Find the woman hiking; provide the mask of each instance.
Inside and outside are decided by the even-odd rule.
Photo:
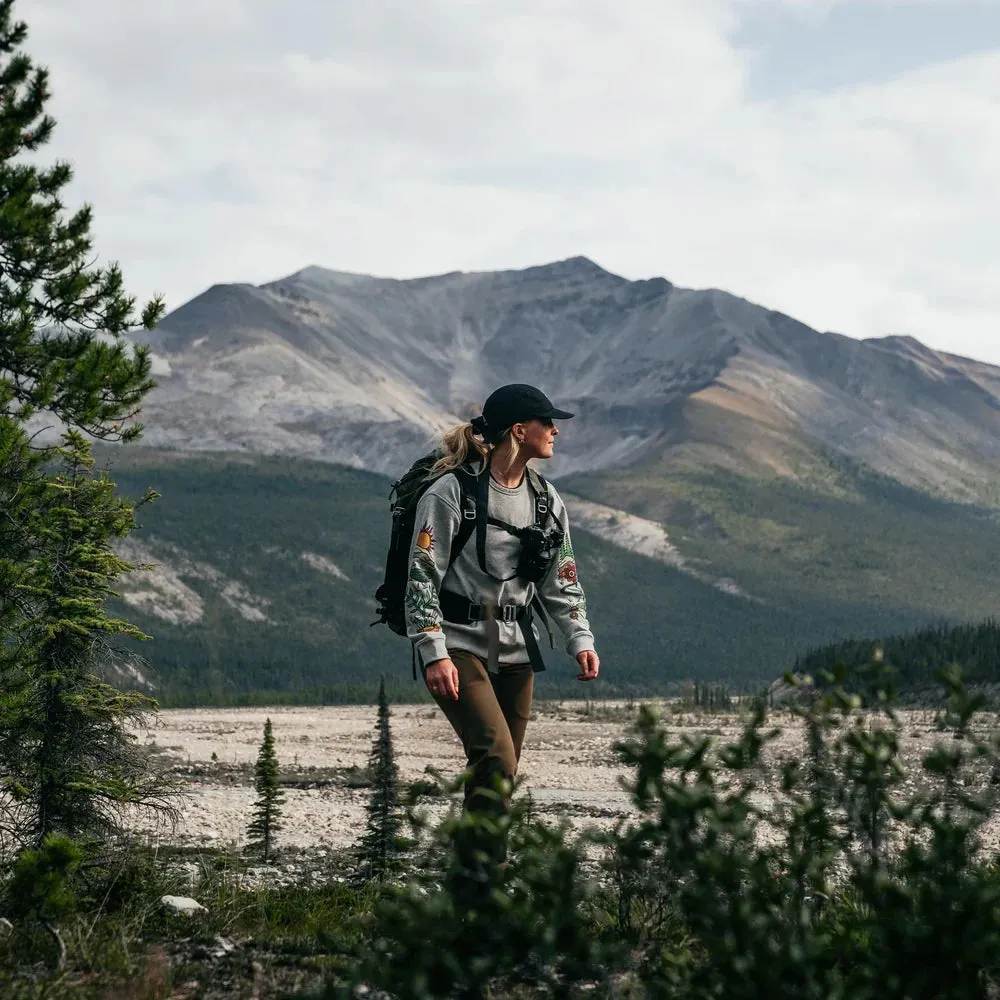
[[[565,507],[556,490],[526,465],[533,459],[551,459],[558,431],[553,421],[574,416],[555,407],[540,390],[527,384],[502,385],[487,399],[481,415],[444,433],[438,460],[428,475],[434,480],[417,503],[406,588],[406,627],[430,692],[461,740],[471,774],[465,789],[466,809],[492,812],[506,807],[495,795],[497,777],[514,780],[531,707],[535,671],[543,668],[532,621],[536,611],[552,619],[565,637],[566,651],[579,662],[579,681],[596,679],[600,664],[586,613],[586,601],[576,568]],[[475,518],[475,528],[457,556],[450,551],[464,521]]]

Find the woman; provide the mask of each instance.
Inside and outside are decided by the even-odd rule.
[[[514,779],[531,707],[535,669],[541,669],[530,607],[539,603],[564,634],[567,652],[579,662],[581,682],[597,678],[599,665],[571,543],[565,507],[556,490],[526,468],[531,459],[551,459],[558,430],[552,421],[574,416],[556,408],[538,388],[526,385],[506,385],[496,390],[485,403],[481,416],[444,434],[442,456],[429,475],[437,478],[418,501],[406,597],[407,628],[428,688],[462,741],[472,775],[466,787],[466,809],[487,808],[496,797],[476,794],[495,785],[497,776]],[[459,477],[442,473],[471,467],[475,474],[478,506],[476,534],[450,564],[451,544],[469,510]],[[543,536],[551,547],[532,561],[528,543],[538,539],[523,530],[544,520]]]

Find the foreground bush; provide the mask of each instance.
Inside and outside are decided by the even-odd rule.
[[[992,775],[1000,774],[996,739],[974,733],[980,702],[965,695],[956,672],[941,675],[950,700],[938,719],[942,741],[922,760],[918,775],[907,775],[900,756],[900,723],[885,683],[872,684],[865,699],[834,686],[799,709],[804,745],[786,761],[769,754],[779,730],[765,728],[766,711],[758,706],[736,742],[718,747],[710,737],[672,739],[653,710],[642,708],[632,736],[617,748],[635,774],[630,786],[639,817],[609,833],[575,837],[525,816],[523,807],[499,818],[451,817],[438,832],[436,844],[453,848],[436,874],[431,868],[375,908],[371,944],[359,967],[359,979],[393,997],[411,998],[496,995],[570,996],[576,993],[688,998],[970,998],[994,996],[1000,965],[1000,873],[982,848],[981,830],[993,803]],[[461,837],[472,835],[483,845],[481,868],[460,863]],[[599,882],[585,873],[585,858],[592,847],[606,853]],[[492,863],[507,827],[513,847],[508,865]],[[758,796],[766,770],[778,769],[778,786]]]
[[[490,816],[453,814],[433,830],[417,817],[424,851],[405,883],[331,884],[276,890],[242,888],[223,867],[192,888],[209,910],[192,921],[163,914],[152,892],[168,891],[166,882],[141,872],[118,893],[83,891],[85,870],[28,858],[53,886],[30,905],[36,916],[17,915],[15,936],[1,956],[16,961],[32,942],[38,970],[52,965],[57,944],[46,923],[60,931],[68,958],[61,982],[88,982],[88,996],[105,996],[97,984],[111,967],[123,978],[148,967],[151,954],[167,956],[155,968],[166,997],[186,981],[213,985],[198,996],[240,995],[252,973],[260,1000],[314,990],[326,977],[325,995],[398,997],[497,997],[772,998],[975,998],[996,996],[1000,973],[1000,870],[983,844],[983,824],[992,812],[1000,775],[996,741],[954,673],[942,674],[949,700],[938,716],[940,742],[907,772],[901,752],[901,724],[884,681],[868,684],[862,697],[833,685],[793,711],[798,742],[779,741],[762,707],[747,719],[739,738],[724,744],[707,737],[678,737],[647,707],[618,751],[630,767],[635,816],[612,831],[577,834],[532,816],[530,798],[515,796],[513,809]],[[0,960],[0,987],[42,980],[41,970],[6,981]],[[78,902],[75,913],[59,904],[64,886]],[[329,875],[350,881],[352,858]],[[235,949],[217,958],[219,934]]]
[[[522,987],[564,995],[572,984],[602,979],[610,955],[604,942],[593,934],[593,919],[599,909],[595,883],[583,873],[584,838],[572,839],[566,827],[551,828],[529,819],[527,798],[502,815],[452,814],[435,830],[415,877],[403,887],[388,888],[373,914],[369,929],[370,945],[362,952],[356,974],[349,983],[330,987],[327,996],[351,996],[359,984],[372,984],[398,998],[480,996],[491,984],[503,989]],[[497,862],[506,853],[509,861]]]

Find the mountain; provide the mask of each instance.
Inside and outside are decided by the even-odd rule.
[[[402,281],[309,268],[270,284],[215,286],[170,314],[148,338],[165,373],[145,406],[146,443],[156,446],[297,454],[393,475],[447,425],[473,413],[496,384],[531,381],[578,414],[549,469],[554,476],[663,460],[682,467],[718,467],[741,475],[778,476],[819,489],[828,478],[827,452],[839,453],[912,487],[964,502],[995,504],[1000,498],[1000,369],[931,350],[908,337],[861,341],[815,329],[721,291],[683,290],[660,278],[628,282],[582,257],[519,271],[450,274]]]
[[[973,621],[993,615],[1000,578],[1000,370],[898,337],[861,341],[823,332],[723,292],[683,290],[664,280],[626,281],[582,257],[520,271],[464,273],[401,281],[309,268],[270,284],[215,286],[169,315],[147,339],[155,353],[160,385],[144,403],[145,443],[109,454],[125,488],[154,487],[164,495],[128,542],[135,558],[159,564],[123,582],[122,605],[156,640],[146,646],[149,678],[167,698],[232,699],[260,689],[294,695],[364,683],[380,670],[398,676],[409,668],[406,644],[367,627],[384,556],[389,481],[429,446],[438,431],[475,410],[496,384],[532,381],[579,416],[564,425],[549,473],[567,500],[609,683],[617,690],[648,690],[692,676],[736,682],[771,678],[811,647],[846,637]],[[553,691],[566,669],[543,680]]]

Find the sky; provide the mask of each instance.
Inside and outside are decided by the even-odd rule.
[[[163,292],[170,310],[219,282],[266,283],[309,265],[402,278],[454,271],[520,268],[582,254],[630,280],[661,276],[683,287],[724,289],[823,329],[860,337],[908,334],[937,349],[1000,363],[1000,0],[335,0],[20,0],[14,12],[30,26],[26,50],[49,71],[56,131],[44,155],[71,161],[76,171],[66,204],[92,203],[98,261],[120,261],[129,291],[141,298]]]

